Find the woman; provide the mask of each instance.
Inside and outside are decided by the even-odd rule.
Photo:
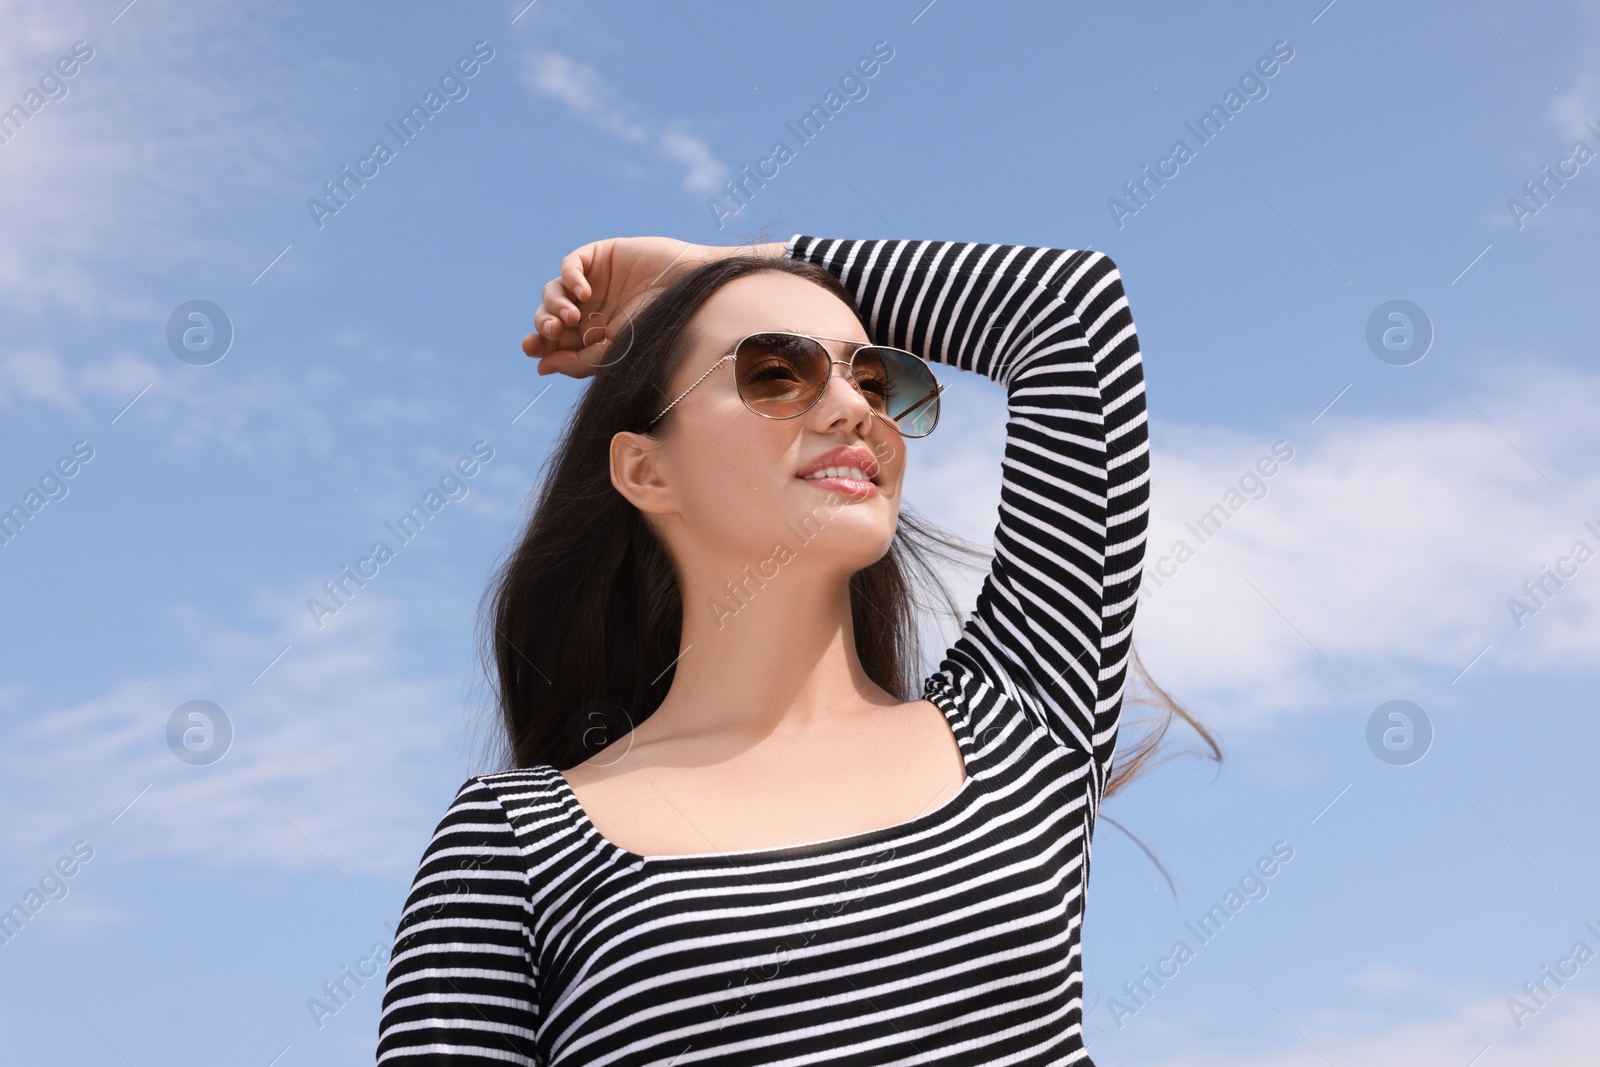
[[[975,243],[795,238],[787,242],[720,250],[655,237],[595,242],[565,257],[523,346],[541,372],[594,377],[559,445],[523,542],[502,570],[488,617],[512,770],[475,776],[463,785],[426,850],[398,928],[383,1001],[380,1064],[1091,1063],[1082,1042],[1081,920],[1098,805],[1146,760],[1148,745],[1109,779],[1128,669],[1146,523],[1148,452],[1140,349],[1117,269],[1104,253]],[[917,692],[911,573],[923,527],[900,516],[900,492],[913,444],[937,425],[940,384],[952,367],[983,374],[1006,387],[1009,405],[995,561],[959,638]]]

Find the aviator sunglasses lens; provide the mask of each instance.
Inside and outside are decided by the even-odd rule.
[[[830,358],[825,348],[818,342],[802,336],[780,333],[766,333],[745,338],[739,347],[735,364],[739,392],[747,406],[759,414],[774,418],[788,418],[802,413],[817,399],[830,371]]]
[[[927,436],[937,423],[939,408],[939,387],[926,363],[914,355],[891,348],[872,346],[859,350],[856,357],[856,373],[864,391],[872,398],[871,385],[879,391],[882,400],[873,398],[874,407],[893,422],[903,435],[914,438]]]

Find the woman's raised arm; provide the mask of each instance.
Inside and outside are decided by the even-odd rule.
[[[1007,388],[1009,413],[1003,459],[996,557],[973,612],[929,687],[975,674],[1008,692],[1062,744],[1093,754],[1101,788],[1109,771],[1128,660],[1147,526],[1148,450],[1141,354],[1119,273],[1111,258],[1100,252],[996,244],[900,240],[841,240],[795,235],[788,254],[826,266],[853,292],[875,342],[908,349],[936,362],[983,374]]]

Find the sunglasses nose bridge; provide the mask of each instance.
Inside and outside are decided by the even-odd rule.
[[[853,360],[844,360],[834,359],[830,357],[827,376],[812,405],[820,401],[833,377],[840,377],[845,379],[862,398],[866,400],[865,393],[856,377]],[[845,368],[837,374],[832,370],[836,366]]]

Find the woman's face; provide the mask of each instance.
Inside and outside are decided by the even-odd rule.
[[[880,559],[889,550],[896,526],[905,461],[904,438],[889,424],[873,415],[868,400],[849,380],[847,366],[834,364],[824,395],[807,412],[789,419],[764,418],[747,408],[738,393],[734,363],[730,360],[706,377],[675,406],[657,430],[658,444],[644,464],[656,481],[639,505],[659,518],[658,526],[681,565],[718,586],[723,579],[738,581],[742,565],[770,576],[776,567],[844,578]],[[764,270],[724,284],[690,321],[690,351],[670,379],[660,408],[685,391],[742,337],[773,330],[869,342],[853,312],[834,295],[801,277]],[[861,467],[871,485],[803,477],[821,459],[831,467]],[[837,341],[822,341],[834,359],[847,360],[854,346]],[[839,448],[859,450],[860,456],[827,457]]]

